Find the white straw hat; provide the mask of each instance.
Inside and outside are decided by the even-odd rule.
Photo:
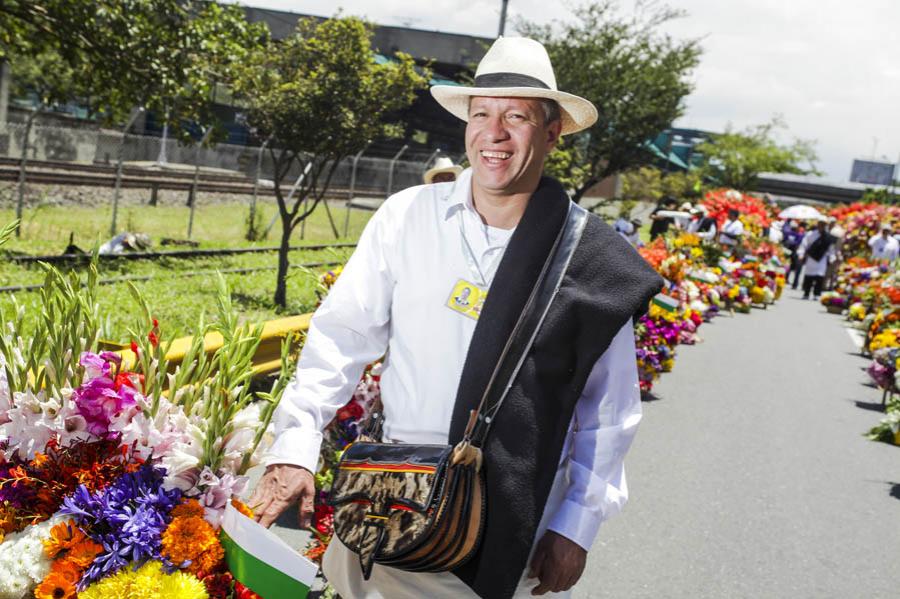
[[[426,184],[430,184],[435,176],[441,173],[453,173],[457,178],[464,169],[460,166],[454,164],[450,158],[446,157],[440,157],[436,159],[433,167],[425,172],[423,176],[424,181]]]
[[[438,103],[458,118],[468,122],[469,99],[474,96],[540,98],[555,100],[561,108],[562,134],[571,134],[589,127],[595,123],[598,117],[597,109],[591,102],[583,98],[557,90],[557,85],[550,59],[543,45],[533,39],[518,37],[502,37],[497,39],[482,59],[477,68],[473,87],[438,85],[431,87],[431,93]]]

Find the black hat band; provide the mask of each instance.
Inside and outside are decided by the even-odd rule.
[[[522,74],[506,72],[497,72],[476,76],[474,81],[475,87],[493,88],[510,87],[532,87],[550,90],[550,87],[537,78]]]

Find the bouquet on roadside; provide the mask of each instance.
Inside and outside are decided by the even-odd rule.
[[[0,599],[34,596],[40,599],[157,597],[193,599],[252,596],[228,571],[219,533],[223,512],[229,504],[249,515],[249,509],[238,501],[249,483],[245,473],[267,447],[270,419],[292,371],[287,342],[282,345],[282,374],[265,393],[254,388],[252,360],[260,340],[262,327],[238,324],[224,280],[220,276],[216,323],[203,324],[179,365],[169,364],[159,324],[136,289],[132,288],[139,311],[130,352],[97,352],[100,316],[96,300],[97,272],[93,262],[84,282],[48,266],[40,296],[40,317],[28,333],[23,326],[25,311],[20,307],[13,318],[0,320]],[[222,344],[211,356],[204,348],[204,337],[220,334]]]

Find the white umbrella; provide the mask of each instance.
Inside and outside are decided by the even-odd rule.
[[[781,219],[812,220],[828,220],[825,216],[812,206],[803,204],[796,204],[780,212],[778,216]]]

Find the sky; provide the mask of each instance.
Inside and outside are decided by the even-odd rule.
[[[691,75],[695,88],[686,101],[686,111],[675,125],[717,132],[730,127],[738,130],[767,122],[778,114],[789,128],[780,134],[782,143],[797,138],[814,141],[819,158],[817,166],[827,180],[848,181],[853,158],[900,161],[900,0],[678,0],[667,3],[686,12],[686,16],[664,26],[664,31],[677,39],[699,39],[703,50],[700,65]],[[491,37],[497,36],[501,0],[240,0],[242,4],[324,16],[333,15],[339,6],[345,14],[365,17],[376,23]],[[507,35],[513,35],[516,19],[540,22],[571,19],[570,2],[554,0],[509,0]],[[622,14],[631,14],[638,0],[618,0]]]

